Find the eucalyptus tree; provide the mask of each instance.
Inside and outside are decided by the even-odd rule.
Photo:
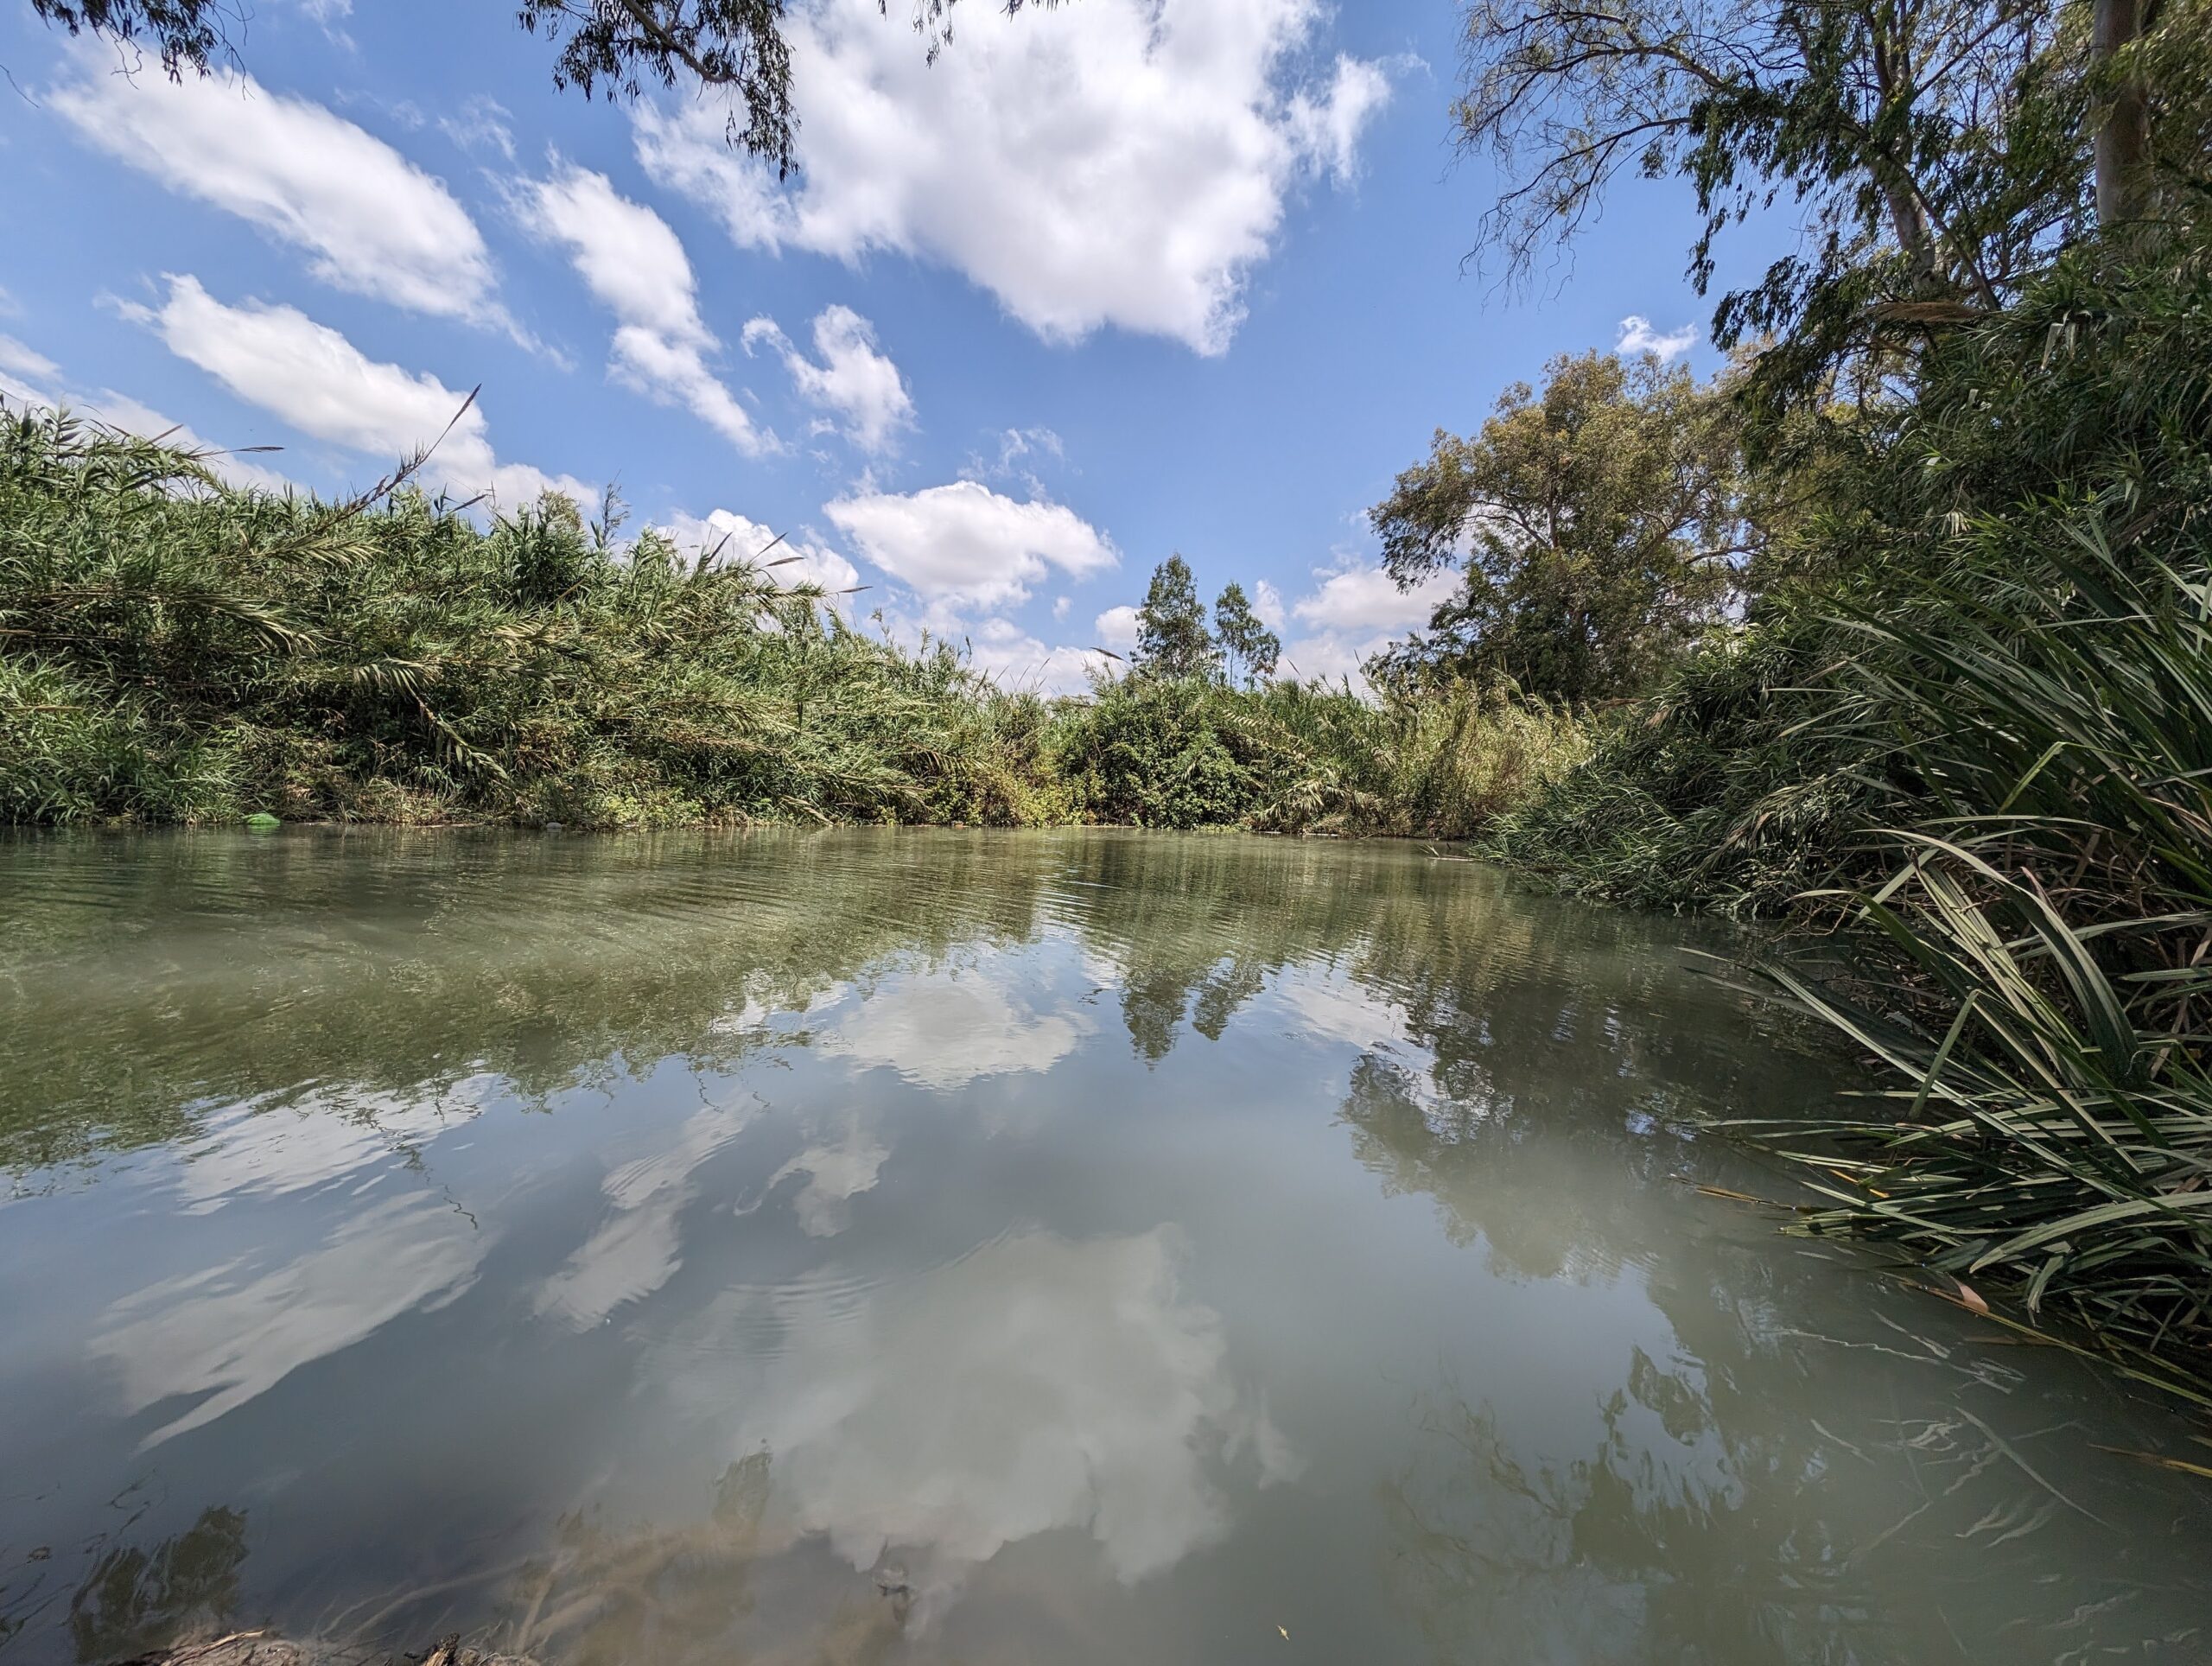
[[[1179,681],[1212,677],[1221,664],[1217,647],[1207,628],[1205,606],[1200,601],[1191,569],[1179,553],[1174,553],[1156,569],[1148,584],[1146,598],[1137,611],[1138,633],[1133,666],[1137,672],[1160,680]]]
[[[1231,581],[1215,602],[1215,633],[1227,677],[1232,683],[1262,680],[1274,675],[1282,651],[1280,638],[1268,627],[1255,611],[1241,583]]]
[[[1716,242],[1729,227],[1782,201],[1795,205],[1805,232],[1799,248],[1718,300],[1713,333],[1719,346],[1766,340],[1757,388],[1787,399],[1813,391],[1840,359],[1998,309],[2061,248],[2101,219],[2108,226],[2145,213],[2157,117],[2202,101],[2203,0],[1471,0],[1465,17],[1465,83],[1452,111],[1459,146],[1495,155],[1507,184],[1480,227],[1481,243],[1522,275],[1546,246],[1576,234],[1623,174],[1687,180],[1701,218],[1689,271],[1702,294],[1717,274]]]
[[[1402,687],[1464,676],[1510,678],[1526,693],[1577,701],[1637,693],[1720,615],[1736,587],[1737,563],[1752,551],[1731,412],[1722,397],[1649,356],[1631,363],[1596,353],[1552,360],[1541,393],[1522,384],[1508,388],[1479,434],[1465,438],[1438,429],[1428,459],[1400,474],[1391,494],[1369,512],[1389,573],[1407,588],[1435,573],[1458,570],[1461,584],[1434,609],[1429,629],[1380,656],[1369,674],[1379,684]]]

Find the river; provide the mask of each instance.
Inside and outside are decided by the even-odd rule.
[[[1778,1212],[1704,1191],[1790,1197],[1789,1180],[1696,1131],[1699,1119],[1831,1108],[1849,1070],[1820,1040],[1685,963],[1716,929],[1563,904],[1415,847],[1117,833],[883,830],[616,836],[296,830],[13,839],[0,858],[0,1663],[114,1660],[189,1633],[273,1623],[295,1635],[396,1646],[463,1629],[555,1662],[932,1663],[1995,1663],[2212,1659],[2212,1485],[2127,1453],[2212,1459],[2200,1424],[1886,1275],[1856,1250],[1780,1236]]]

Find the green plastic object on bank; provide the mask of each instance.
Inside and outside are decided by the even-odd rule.
[[[245,820],[245,826],[251,830],[264,831],[276,830],[282,825],[280,819],[275,816],[265,811],[251,814]]]

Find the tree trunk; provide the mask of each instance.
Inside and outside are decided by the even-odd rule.
[[[1935,270],[1935,252],[1927,214],[1910,181],[1894,177],[1895,170],[1876,159],[1874,162],[1899,246],[1907,257],[1916,290],[1924,291],[1930,287]],[[1870,16],[1871,46],[1878,92],[1885,110],[1898,97],[1898,83],[1901,64],[1909,75],[1910,56],[1873,25]],[[1912,95],[1909,86],[1904,95],[1909,107]]]
[[[2132,77],[2107,87],[2093,138],[2095,207],[2099,225],[2106,228],[2139,216],[2144,208],[2145,175],[2150,144],[2150,109],[2147,92],[2139,79]],[[2141,35],[2146,0],[2094,0],[2092,64],[2101,66]]]
[[[1935,250],[1926,214],[1910,188],[1892,184],[1884,188],[1895,235],[1902,250],[1907,256],[1916,290],[1925,291],[1932,285],[1935,275]]]

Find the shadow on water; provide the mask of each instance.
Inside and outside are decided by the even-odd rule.
[[[130,1512],[121,1527],[96,1536],[85,1548],[89,1568],[73,1591],[56,1571],[52,1547],[35,1546],[0,1582],[0,1647],[43,1616],[59,1615],[79,1663],[124,1659],[167,1646],[180,1636],[221,1630],[235,1613],[240,1600],[242,1565],[248,1551],[245,1513],[222,1506],[208,1506],[188,1528],[145,1547],[132,1537],[141,1504],[127,1493],[115,1503]]]
[[[1698,1134],[1704,1113],[1780,1115],[1824,1102],[1840,1078],[1813,1039],[1680,964],[1712,932],[1519,895],[1491,872],[1408,849],[1209,837],[839,830],[601,840],[388,833],[93,837],[0,842],[0,1017],[16,1045],[0,1064],[0,1296],[23,1339],[0,1363],[0,1652],[20,1660],[109,1660],[216,1624],[276,1622],[358,1648],[466,1629],[553,1661],[1467,1660],[1835,1663],[2201,1657],[2212,1519],[2203,1491],[2094,1447],[2180,1447],[2189,1431],[2063,1358],[2024,1348],[1697,1186],[1772,1192],[1781,1182]]]

